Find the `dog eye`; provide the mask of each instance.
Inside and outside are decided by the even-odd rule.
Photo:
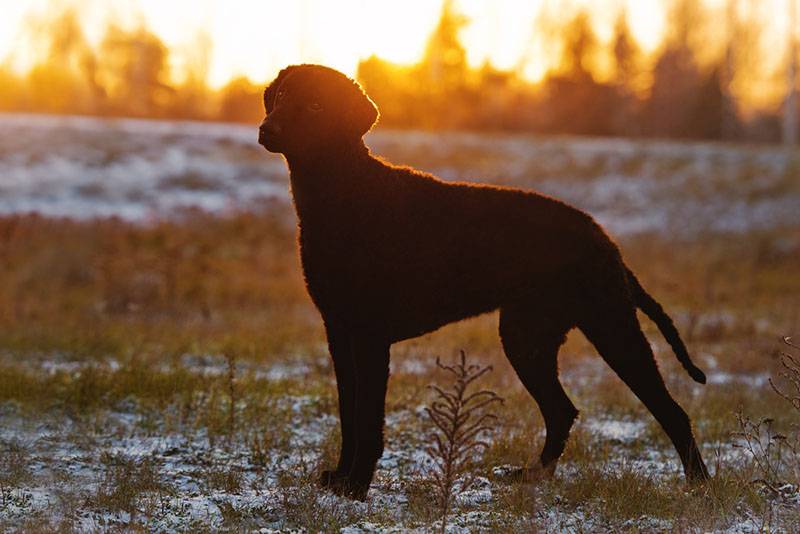
[[[285,91],[283,90],[279,90],[276,96],[276,99],[279,100],[283,98],[285,94]]]
[[[309,104],[308,109],[314,112],[318,112],[322,110],[323,109],[321,104],[317,102],[311,102],[313,103]]]

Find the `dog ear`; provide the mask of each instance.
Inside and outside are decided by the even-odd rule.
[[[280,71],[277,76],[267,87],[264,92],[263,98],[265,109],[267,114],[272,113],[279,88],[286,76],[296,69],[300,67],[300,65],[293,65],[285,68]]]
[[[353,135],[359,138],[366,134],[378,120],[379,116],[378,108],[357,82],[353,81],[353,89],[347,120],[349,129]]]

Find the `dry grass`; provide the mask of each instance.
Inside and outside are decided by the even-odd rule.
[[[0,452],[0,508],[5,507],[9,504],[14,497],[13,490],[22,486],[31,480],[31,475],[28,465],[28,459],[26,454],[24,445],[17,442],[8,442],[2,441]]]
[[[157,466],[149,459],[138,460],[118,455],[114,456],[105,454],[101,456],[100,460],[107,468],[94,496],[91,500],[90,506],[105,510],[126,512],[134,516],[137,512],[140,499],[147,495],[154,497],[163,506],[165,501],[173,491],[168,483],[162,481]]]
[[[338,446],[335,387],[319,319],[305,294],[294,249],[294,229],[279,207],[274,215],[243,214],[222,219],[194,212],[177,221],[138,226],[111,220],[89,223],[24,216],[0,219],[0,422],[15,433],[27,422],[53,429],[33,444],[4,433],[0,447],[0,529],[67,531],[84,527],[82,512],[119,519],[121,511],[129,514],[128,528],[154,529],[172,517],[182,517],[181,529],[239,531],[263,527],[331,532],[348,525],[390,525],[429,528],[438,517],[433,488],[427,484],[418,453],[425,447],[423,407],[431,398],[425,386],[436,381],[435,356],[448,359],[463,347],[476,361],[495,367],[482,386],[502,393],[507,403],[498,409],[498,431],[475,472],[490,479],[499,465],[523,466],[536,459],[543,439],[540,414],[500,352],[495,315],[480,317],[394,347],[387,408],[387,465],[379,468],[372,500],[363,508],[328,497],[314,486],[319,466],[333,463]],[[765,380],[781,369],[779,336],[800,331],[800,256],[774,245],[797,229],[741,237],[703,236],[680,244],[649,236],[628,239],[622,246],[629,264],[674,317],[699,365],[721,380],[701,388],[688,380],[650,323],[644,322],[671,390],[692,417],[716,479],[703,489],[685,486],[669,443],[636,399],[600,361],[581,334],[571,334],[560,358],[566,388],[581,412],[555,480],[535,486],[491,486],[490,500],[456,504],[452,524],[499,531],[552,530],[716,530],[747,522],[749,526],[791,530],[800,523],[795,505],[758,485],[758,463],[734,448],[738,409],[755,421],[771,416],[776,434],[788,435],[799,418]],[[180,453],[169,452],[171,446],[133,457],[113,451],[131,435],[143,440],[167,436],[182,443]],[[54,453],[56,446],[74,449],[97,465],[98,477],[87,486],[73,464]],[[214,529],[185,510],[190,487],[194,498],[216,499]],[[30,510],[38,487],[56,487],[49,514],[32,514],[22,522],[14,510]],[[606,420],[634,423],[637,435],[619,437],[596,430]],[[176,472],[174,453],[189,465]],[[184,451],[200,445],[205,448],[193,456]]]

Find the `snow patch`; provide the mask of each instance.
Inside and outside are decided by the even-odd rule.
[[[369,134],[368,143],[375,152],[399,163],[412,163],[445,179],[495,183],[538,190],[559,197],[589,212],[613,234],[628,235],[649,232],[686,236],[704,232],[734,233],[800,225],[800,192],[796,181],[787,178],[792,171],[791,155],[779,148],[616,139],[551,138],[527,135],[491,135],[380,130]],[[283,159],[257,146],[254,126],[186,121],[118,120],[84,117],[0,114],[0,214],[34,212],[49,216],[84,218],[117,216],[134,222],[173,217],[190,207],[221,214],[244,209],[264,209],[266,200],[288,203],[288,173]],[[774,250],[792,249],[795,243],[777,242]]]
[[[592,434],[596,434],[605,439],[623,442],[629,442],[638,439],[643,433],[646,427],[646,423],[642,421],[604,420],[590,420],[584,423]]]

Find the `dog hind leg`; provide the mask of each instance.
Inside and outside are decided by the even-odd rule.
[[[535,468],[523,468],[509,475],[512,480],[529,481],[541,475],[551,476],[562,453],[578,411],[566,394],[558,378],[557,354],[571,326],[549,310],[521,309],[514,307],[503,307],[500,313],[500,335],[505,353],[523,384],[539,406],[546,425],[546,439],[540,457],[540,465]]]
[[[659,371],[650,346],[640,327],[633,304],[628,302],[624,292],[620,291],[617,296],[605,294],[605,298],[596,300],[597,306],[588,310],[578,326],[608,364],[650,411],[670,438],[680,457],[686,477],[691,480],[708,479],[709,475],[694,438],[689,417],[669,393]]]

